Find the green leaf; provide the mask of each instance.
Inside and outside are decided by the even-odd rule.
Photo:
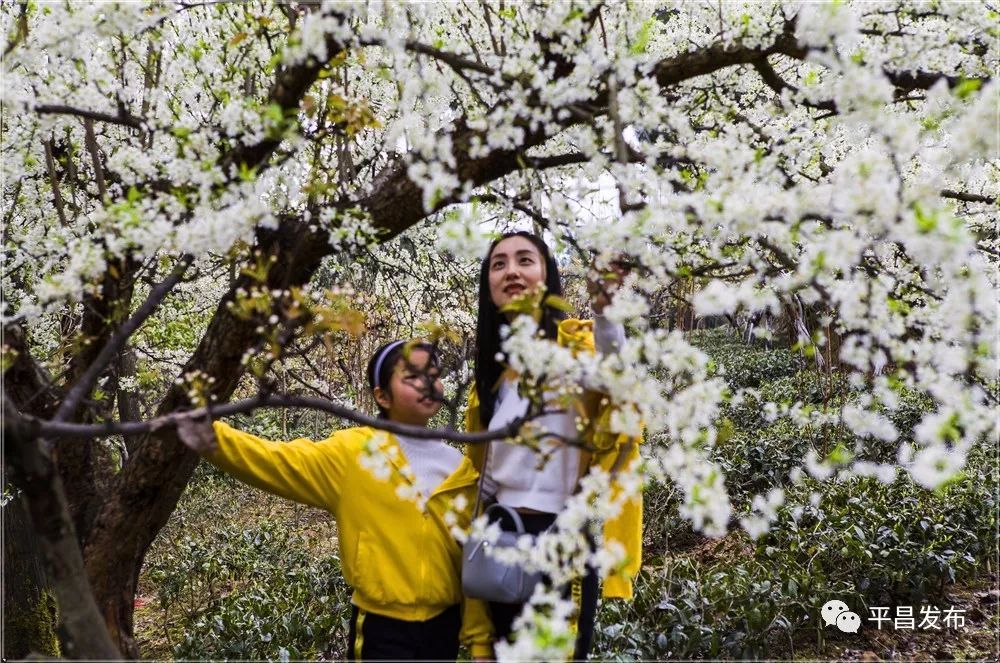
[[[853,459],[854,455],[843,443],[838,443],[836,447],[829,453],[827,459],[831,464],[838,465],[845,465]]]
[[[265,72],[270,73],[274,71],[278,65],[282,62],[283,55],[279,50],[270,58],[268,62],[265,66]]]
[[[731,439],[736,430],[732,420],[727,417],[723,419],[718,428],[717,435],[717,443],[723,443]]]
[[[941,126],[941,121],[939,117],[931,116],[925,118],[921,121],[921,125],[925,130],[930,131],[934,131],[938,130]]]
[[[902,315],[907,315],[911,310],[910,305],[904,301],[890,296],[887,299],[889,310],[894,313]]]
[[[939,436],[943,439],[956,442],[961,438],[961,433],[958,427],[959,417],[957,413],[953,413],[945,423],[941,427],[938,432]]]
[[[573,312],[573,306],[563,298],[556,295],[549,295],[544,298],[543,303],[545,306],[569,313]]]
[[[642,23],[635,40],[629,50],[632,55],[639,55],[646,52],[651,36],[652,31],[655,21],[655,17],[651,17]]]
[[[281,124],[284,119],[284,112],[282,106],[276,103],[271,103],[264,109],[264,117],[272,122],[276,124]]]
[[[18,355],[17,351],[4,345],[3,351],[0,354],[0,373],[5,373],[14,363]]]
[[[256,167],[248,167],[245,162],[241,162],[239,168],[239,176],[242,182],[253,182],[256,177]]]
[[[963,100],[979,90],[982,86],[982,79],[963,79],[954,89],[955,96]]]
[[[915,203],[914,206],[914,212],[919,234],[928,234],[934,231],[937,227],[938,222],[936,214],[925,212],[920,205]]]

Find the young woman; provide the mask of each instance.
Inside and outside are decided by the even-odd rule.
[[[348,648],[348,660],[456,660],[460,637],[475,658],[491,657],[493,636],[483,602],[462,599],[460,579],[460,549],[444,517],[459,495],[471,506],[479,474],[462,454],[440,440],[413,439],[365,427],[344,429],[317,443],[303,438],[286,443],[263,440],[219,422],[213,423],[218,448],[205,455],[209,461],[243,481],[274,494],[329,511],[337,520],[341,561],[345,579],[353,589]],[[439,410],[442,387],[432,346],[396,341],[380,347],[368,364],[368,380],[383,419],[423,427]],[[459,524],[468,526],[469,513],[459,513]],[[417,500],[400,496],[416,492]]]
[[[466,415],[466,426],[471,431],[498,429],[526,413],[529,401],[518,394],[517,381],[503,378],[504,368],[501,361],[500,327],[510,321],[500,310],[514,298],[542,286],[548,294],[561,295],[562,287],[557,264],[543,240],[530,232],[514,232],[495,240],[481,266],[474,387]],[[605,433],[594,433],[602,428],[591,426],[581,442],[598,450],[590,454],[573,445],[560,445],[541,468],[539,454],[528,447],[501,442],[492,442],[488,451],[483,445],[470,446],[467,453],[484,476],[483,495],[518,511],[528,533],[539,534],[552,524],[577,485],[579,478],[595,465],[607,470],[625,466],[639,456],[637,440]],[[605,353],[613,352],[625,339],[622,326],[611,324],[601,315],[608,299],[602,288],[593,300],[594,321],[568,319],[555,308],[544,307],[540,328],[545,337],[563,346]],[[604,525],[605,544],[615,541],[623,545],[627,554],[625,567],[605,580],[604,591],[605,598],[632,598],[631,577],[638,571],[641,560],[641,501],[627,502],[620,517]],[[577,639],[573,660],[586,660],[592,640],[598,593],[598,577],[592,568],[570,590],[577,603]],[[498,639],[509,637],[514,619],[520,614],[523,604],[489,603],[490,614]],[[542,429],[570,439],[578,437],[575,414],[565,413],[546,414],[535,420]],[[591,421],[604,422],[610,412],[597,406],[599,398],[581,398]],[[501,520],[501,528],[513,530],[513,524]]]

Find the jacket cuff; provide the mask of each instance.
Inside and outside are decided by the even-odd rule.
[[[616,599],[633,600],[633,589],[631,581],[617,574],[613,574],[608,576],[604,581],[603,586],[603,597],[609,599]]]
[[[492,659],[494,656],[493,646],[491,642],[482,642],[480,643],[473,643],[470,647],[470,654],[473,659]]]

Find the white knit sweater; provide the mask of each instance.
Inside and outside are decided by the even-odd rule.
[[[558,513],[575,489],[579,473],[580,451],[577,447],[568,446],[554,438],[542,439],[542,448],[552,450],[547,462],[543,462],[543,455],[524,446],[498,441],[491,442],[483,484],[484,496],[495,496],[498,502],[516,508],[526,508],[548,513]],[[489,425],[489,430],[494,430],[525,414],[529,404],[528,399],[519,395],[517,381],[503,381],[499,387],[495,411]],[[594,323],[595,347],[602,354],[609,354],[617,350],[624,341],[624,328],[619,324],[612,323],[602,316],[596,316]],[[566,412],[544,415],[533,422],[545,431],[571,439],[576,437],[575,414]]]

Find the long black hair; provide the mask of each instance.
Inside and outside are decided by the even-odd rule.
[[[542,238],[528,231],[517,231],[504,234],[491,244],[481,265],[479,287],[479,300],[474,371],[476,390],[480,405],[479,413],[481,427],[487,428],[494,414],[496,402],[496,387],[504,368],[495,356],[501,352],[500,327],[506,320],[492,300],[489,283],[490,259],[493,251],[499,242],[515,236],[524,237],[535,246],[544,260],[546,273],[545,284],[547,294],[562,296],[562,284],[557,263]],[[545,337],[553,340],[557,338],[558,324],[566,315],[560,310],[543,305],[540,327]]]
[[[395,367],[399,360],[404,357],[404,351],[408,343],[404,341],[392,341],[379,347],[373,354],[368,363],[366,373],[370,389],[373,393],[376,387],[388,392],[391,397],[390,382]],[[410,350],[421,349],[426,350],[429,354],[429,361],[428,368],[438,366],[439,360],[435,346],[429,343],[419,342],[411,346]],[[379,411],[378,418],[388,418],[388,411],[375,401]]]

